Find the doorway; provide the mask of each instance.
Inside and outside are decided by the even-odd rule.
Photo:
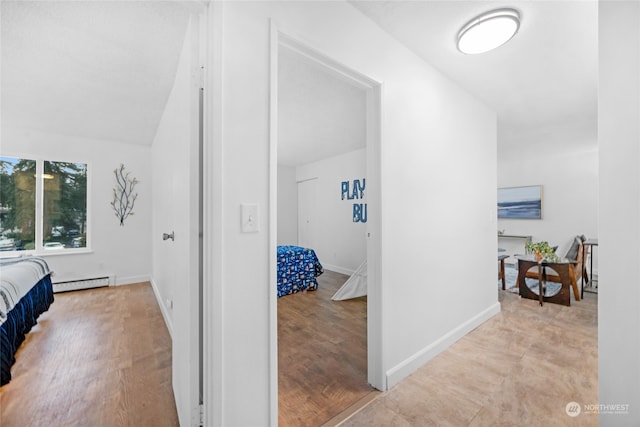
[[[364,313],[366,349],[366,373],[362,379],[365,385],[381,390],[385,390],[384,375],[381,369],[382,337],[380,317],[381,310],[380,259],[380,143],[380,84],[354,71],[283,33],[273,26],[272,30],[271,71],[271,179],[270,191],[271,211],[270,236],[272,255],[271,279],[273,292],[270,305],[273,321],[271,325],[273,336],[277,336],[279,303],[276,291],[276,250],[281,232],[277,202],[279,198],[278,161],[280,138],[279,101],[279,53],[284,50],[292,52],[341,81],[358,88],[363,94],[364,111],[362,123],[364,146],[362,153],[364,168],[364,176],[344,177],[346,182],[358,180],[358,185],[364,185],[366,175],[366,224],[362,224],[363,248],[360,255],[367,261],[368,288]],[[306,178],[297,176],[299,188],[305,187],[305,191],[298,192],[298,198],[308,197],[308,186],[319,186],[321,181],[316,177]],[[279,374],[278,363],[278,342],[272,342],[271,352],[275,363],[272,364],[272,384],[278,384]],[[313,238],[313,232],[305,228],[304,224],[298,223],[296,235],[298,243],[304,244]],[[331,280],[346,280],[349,275],[344,275],[342,279],[336,277],[332,270],[325,277]],[[324,259],[328,259],[328,265],[334,261],[333,254],[325,251]],[[273,413],[277,413],[278,399],[273,396]],[[271,392],[278,395],[278,387],[273,387]],[[338,181],[337,196],[340,199],[340,186]],[[316,214],[321,205],[312,210],[312,214]],[[304,212],[299,217],[299,221],[303,221]],[[354,265],[352,271],[356,270],[359,265]],[[349,221],[357,222],[350,216]],[[313,200],[308,205],[313,206]],[[299,343],[304,346],[304,340]]]

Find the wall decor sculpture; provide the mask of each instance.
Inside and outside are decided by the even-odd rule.
[[[121,166],[113,171],[116,179],[116,185],[113,189],[113,201],[110,203],[114,210],[116,216],[119,220],[121,226],[124,226],[124,221],[128,216],[133,215],[133,211],[138,194],[134,193],[136,184],[139,182],[135,177],[130,177],[130,172],[125,172],[125,167],[122,163]]]

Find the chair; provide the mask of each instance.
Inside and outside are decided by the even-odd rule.
[[[574,238],[567,252],[564,257],[575,262],[573,263],[574,269],[574,277],[577,283],[583,276],[588,281],[586,266],[586,259],[583,259],[584,255],[584,250],[583,243],[588,239],[583,235],[579,235]]]

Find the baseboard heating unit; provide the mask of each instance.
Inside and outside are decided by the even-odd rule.
[[[110,276],[105,276],[101,277],[92,278],[84,279],[72,280],[57,282],[53,282],[53,287],[54,293],[93,288],[108,286],[114,282]]]

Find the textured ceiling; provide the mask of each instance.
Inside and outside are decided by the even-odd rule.
[[[2,67],[1,82],[2,120],[3,126],[37,129],[50,132],[140,144],[151,144],[162,113],[172,87],[191,7],[190,3],[132,1],[128,2],[100,1],[41,2],[33,1],[2,1],[1,6],[1,51]]]

